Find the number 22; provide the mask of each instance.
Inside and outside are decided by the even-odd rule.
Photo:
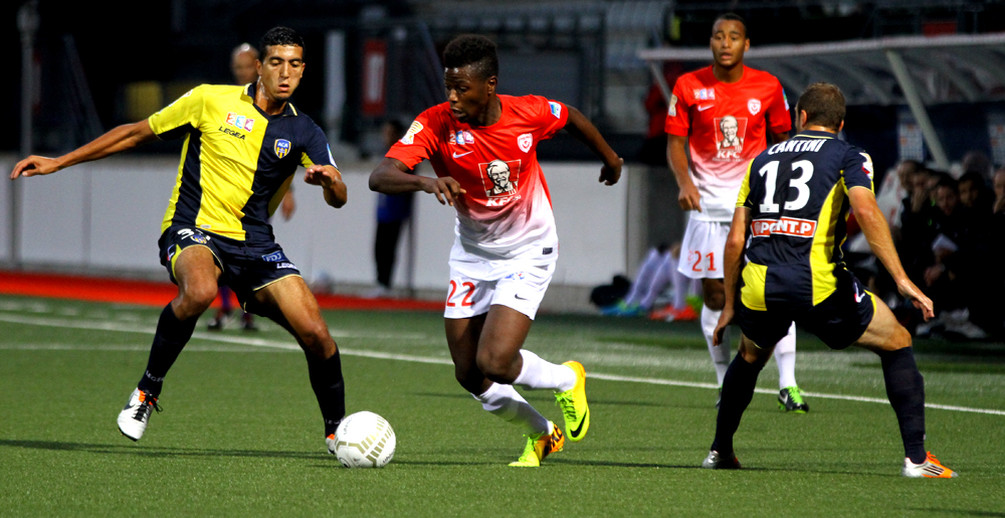
[[[465,294],[461,297],[460,306],[463,307],[469,307],[473,305],[471,298],[473,295],[475,289],[475,285],[470,282],[463,282],[460,288],[466,288]],[[446,304],[447,307],[456,307],[457,305],[454,301],[455,295],[458,295],[458,284],[455,280],[450,280],[449,285],[449,292]]]

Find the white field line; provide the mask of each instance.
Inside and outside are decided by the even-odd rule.
[[[46,317],[15,315],[0,313],[0,321],[18,324],[145,334],[153,334],[154,328],[147,326],[134,326],[111,321],[99,322],[87,322],[64,320]],[[238,337],[205,332],[196,332],[192,337],[204,340],[280,350],[300,350],[299,346],[293,343],[242,336]],[[608,381],[708,389],[718,389],[715,384],[646,377],[634,377],[600,373],[591,371],[588,377]],[[351,349],[339,346],[339,350],[343,355],[408,362],[447,365],[452,365],[450,359],[433,357]],[[64,344],[0,346],[2,350],[146,350],[149,348],[130,346],[83,347]],[[424,339],[429,337],[419,333],[344,333],[337,335],[333,333],[335,337],[393,338],[400,339]],[[888,399],[810,392],[802,392],[808,396],[819,398],[882,404],[889,404]],[[1005,416],[1005,410],[986,409],[927,403],[925,408],[972,413]],[[775,394],[771,389],[756,389],[756,393]],[[193,350],[215,350],[201,347]]]

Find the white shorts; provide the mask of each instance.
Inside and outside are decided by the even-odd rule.
[[[509,307],[533,319],[552,279],[558,255],[557,246],[534,247],[531,252],[513,258],[492,260],[466,252],[456,240],[449,258],[450,277],[445,305],[444,317],[454,319],[469,318],[487,313],[491,305],[497,304]]]
[[[681,253],[677,268],[680,273],[692,279],[701,279],[705,278],[718,279],[724,278],[724,272],[722,262],[725,244],[729,233],[730,223],[698,220],[692,217],[688,221],[682,242]]]

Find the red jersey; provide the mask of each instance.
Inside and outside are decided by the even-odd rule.
[[[519,97],[498,95],[503,110],[499,121],[487,127],[471,126],[452,117],[448,103],[439,104],[424,111],[414,121],[403,138],[394,144],[386,155],[412,168],[424,159],[428,159],[438,177],[452,176],[467,193],[454,200],[457,217],[456,233],[465,249],[470,252],[482,252],[493,258],[507,258],[517,255],[530,246],[557,247],[557,237],[550,197],[536,153],[537,143],[551,137],[567,124],[568,109],[561,103],[536,96]]]
[[[781,133],[791,130],[791,120],[783,90],[777,78],[766,72],[744,66],[742,79],[735,83],[722,83],[713,76],[712,66],[682,75],[676,82],[669,105],[665,128],[667,134],[688,137],[692,176],[701,196],[702,211],[691,216],[712,221],[730,221],[735,207],[738,191],[746,173],[747,163],[767,147],[766,132]]]

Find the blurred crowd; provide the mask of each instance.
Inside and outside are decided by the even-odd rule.
[[[970,152],[964,158],[957,174],[932,168],[913,160],[905,160],[889,173],[877,190],[877,199],[887,218],[901,259],[910,278],[935,302],[936,318],[923,323],[918,312],[900,297],[890,278],[869,252],[863,236],[857,235],[854,221],[850,223],[846,252],[849,267],[889,304],[901,322],[918,336],[939,335],[949,338],[984,339],[1005,339],[1005,297],[1005,270],[1002,263],[1005,258],[1005,166],[995,169],[987,156],[979,152]]]

